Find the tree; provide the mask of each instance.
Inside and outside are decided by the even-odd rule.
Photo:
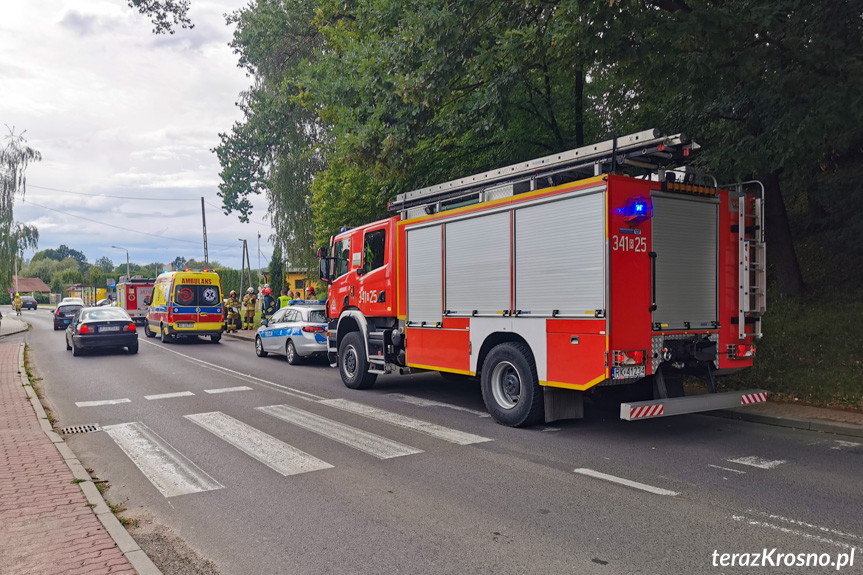
[[[188,16],[190,5],[190,0],[128,0],[129,7],[135,8],[143,15],[149,18],[154,25],[153,34],[174,34],[176,25],[186,30],[195,27]]]
[[[65,293],[65,289],[71,285],[83,283],[83,275],[79,270],[75,269],[76,270],[67,270],[55,275],[52,279],[51,288],[53,293]]]
[[[211,261],[207,263],[193,259],[186,260],[185,267],[193,269],[213,269],[218,268],[223,266],[217,261]]]
[[[187,265],[187,260],[181,256],[177,256],[171,263],[173,270],[179,270],[184,269]]]
[[[41,161],[41,154],[27,145],[23,135],[16,135],[13,129],[9,129],[9,133],[5,138],[5,144],[0,150],[0,285],[12,286],[12,277],[16,262],[20,262],[24,250],[37,248],[39,232],[35,227],[14,221],[14,203],[16,194],[20,192],[23,198],[26,188],[26,170],[30,162]]]
[[[71,248],[62,243],[57,249],[48,249],[35,253],[31,261],[38,261],[42,259],[49,259],[57,261],[61,261],[70,258],[76,261],[79,269],[83,273],[88,269],[89,265],[86,255],[82,252]]]
[[[277,244],[274,248],[269,268],[270,287],[276,295],[280,294],[282,288],[286,287],[286,277],[284,265],[282,258],[282,252],[280,247]]]
[[[96,260],[95,265],[97,267],[105,273],[110,274],[114,269],[114,265],[111,259],[105,256],[104,256]]]

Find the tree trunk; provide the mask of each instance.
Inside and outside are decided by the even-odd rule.
[[[781,191],[777,172],[763,173],[760,178],[765,187],[765,237],[768,244],[768,254],[774,264],[777,282],[780,292],[789,295],[800,295],[805,290],[805,286],[797,257],[787,213]]]

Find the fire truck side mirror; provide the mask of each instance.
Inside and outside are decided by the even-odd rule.
[[[327,257],[327,255],[326,248],[321,247],[317,251],[317,256],[319,259],[323,259]]]
[[[319,262],[319,276],[322,281],[328,284],[331,283],[331,279],[329,275],[329,259],[325,258],[321,258]]]

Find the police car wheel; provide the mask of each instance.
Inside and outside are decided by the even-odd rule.
[[[350,389],[369,389],[374,385],[377,375],[369,372],[369,364],[365,352],[363,337],[359,332],[351,332],[346,335],[339,346],[338,363],[341,376],[344,384]]]
[[[257,356],[262,358],[268,356],[268,352],[263,349],[262,339],[260,336],[256,336],[255,341],[255,351]]]
[[[296,365],[300,363],[302,359],[296,351],[293,341],[289,340],[286,345],[286,358],[287,362],[291,365]]]
[[[481,389],[485,405],[491,416],[500,424],[512,427],[519,427],[540,422],[544,414],[544,399],[539,384],[535,362],[529,348],[523,343],[510,342],[497,345],[489,353],[482,367]]]

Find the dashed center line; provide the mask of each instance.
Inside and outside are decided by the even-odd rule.
[[[143,396],[148,400],[154,400],[172,398],[180,397],[195,396],[191,391],[184,391],[182,392],[177,392]]]
[[[746,474],[746,472],[744,471],[715,465],[711,464],[708,464],[708,467],[714,468],[739,474]]]
[[[611,482],[659,495],[675,497],[681,493],[673,491],[618,477],[590,469],[582,468],[573,470],[575,473]]]
[[[786,463],[786,460],[769,460],[754,456],[748,456],[734,459],[725,459],[729,462],[758,468],[768,470],[774,469],[779,466]]]
[[[211,389],[205,389],[204,391],[209,394],[215,394],[233,392],[241,391],[252,390],[252,388],[245,386],[240,386],[236,387],[223,388]]]
[[[97,406],[118,404],[125,403],[129,403],[132,401],[126,397],[122,399],[114,399],[108,400],[90,401],[76,402],[76,407],[92,407]]]

